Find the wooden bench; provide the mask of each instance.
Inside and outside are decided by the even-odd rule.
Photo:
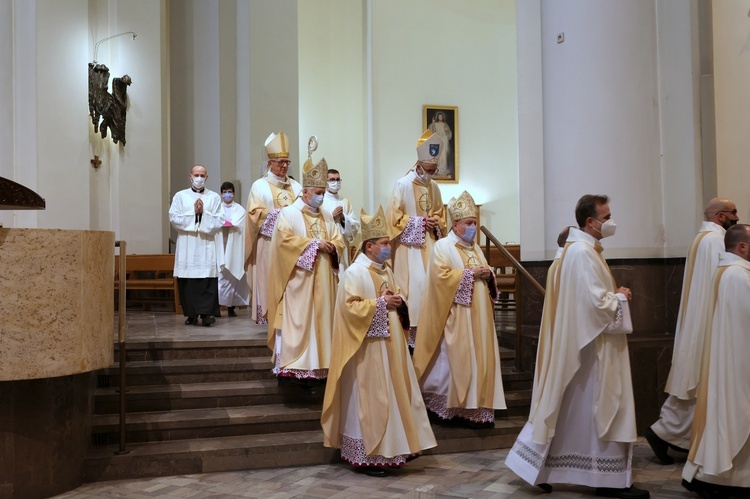
[[[175,313],[181,313],[177,283],[177,279],[173,277],[174,261],[174,254],[154,254],[148,255],[128,254],[126,260],[126,291],[137,290],[166,291],[169,297],[163,298],[156,296],[130,300],[140,302],[147,311],[152,303],[169,301],[174,304]],[[116,303],[119,286],[119,255],[115,255],[115,264],[114,269],[115,273],[114,284]]]

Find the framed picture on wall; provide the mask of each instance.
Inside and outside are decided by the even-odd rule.
[[[441,136],[445,145],[439,157],[438,169],[434,179],[439,182],[448,183],[458,183],[458,106],[423,105],[423,130],[429,130]]]

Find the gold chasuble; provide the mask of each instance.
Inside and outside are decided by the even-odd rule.
[[[412,345],[418,324],[420,310],[422,306],[427,266],[432,250],[433,244],[447,233],[445,209],[437,183],[431,180],[426,184],[420,180],[413,170],[397,181],[391,202],[388,206],[386,214],[393,251],[393,270],[395,279],[408,303],[411,324],[410,341]],[[427,230],[425,217],[434,217],[439,220],[437,229]]]
[[[268,283],[268,345],[274,352],[275,374],[300,378],[325,378],[330,358],[332,324],[337,282],[338,261],[344,248],[344,243],[337,225],[326,211],[313,212],[299,199],[280,211],[271,243]],[[321,240],[328,240],[336,246],[336,253],[330,254],[317,250]]]
[[[494,409],[506,409],[501,376],[501,367],[494,321],[494,312],[489,286],[495,287],[494,282],[474,278],[472,267],[489,266],[480,248],[474,243],[465,243],[451,231],[446,238],[436,241],[428,268],[423,308],[420,314],[420,325],[414,349],[414,363],[427,407],[445,420],[458,416],[475,423],[494,423]]]
[[[706,348],[703,352],[702,364],[691,437],[690,452],[681,477],[690,483],[696,480],[716,485],[736,488],[732,490],[718,489],[716,497],[750,497],[750,364],[746,361],[750,347],[750,335],[746,332],[750,319],[750,262],[733,253],[723,252],[720,257],[709,298],[712,305],[709,317],[711,327],[706,333]]]
[[[251,292],[250,305],[253,320],[260,324],[266,324],[265,316],[268,309],[267,298],[268,289],[267,282],[271,239],[280,209],[293,203],[302,188],[297,182],[291,179],[280,179],[269,172],[263,177],[253,183],[248,199],[247,206],[248,211],[245,234],[245,267]]]
[[[408,351],[405,330],[397,310],[387,310],[385,300],[380,296],[385,289],[400,293],[390,269],[374,262],[360,253],[353,263],[343,274],[337,298],[333,327],[332,355],[321,420],[325,437],[324,444],[329,447],[340,448],[342,459],[356,466],[398,466],[404,464],[409,457],[436,445]],[[402,317],[408,330],[407,313]]]

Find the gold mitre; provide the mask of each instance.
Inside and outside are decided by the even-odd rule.
[[[432,163],[437,164],[440,155],[444,146],[442,138],[437,134],[435,134],[429,130],[426,130],[421,136],[417,142],[417,147],[418,161],[426,163]]]
[[[287,136],[282,130],[277,134],[271,133],[266,140],[264,145],[269,159],[282,158],[289,158],[289,141]]]
[[[303,187],[320,187],[325,188],[327,185],[327,175],[328,169],[326,160],[323,158],[318,163],[313,166],[310,159],[307,160],[303,168],[303,181],[302,183]]]
[[[389,237],[385,214],[381,205],[379,205],[374,216],[368,216],[362,208],[361,215],[362,240],[367,241],[373,239],[378,239],[386,237]]]
[[[467,191],[463,191],[458,198],[451,198],[448,203],[448,210],[452,221],[457,221],[467,217],[478,217],[478,210],[473,198]]]

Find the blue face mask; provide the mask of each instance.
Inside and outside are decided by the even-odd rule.
[[[476,226],[467,226],[466,225],[464,234],[459,237],[463,240],[463,241],[467,243],[471,243],[474,239],[476,234]]]
[[[309,205],[314,208],[318,208],[323,204],[324,196],[323,194],[315,194],[309,202]]]
[[[374,256],[378,262],[378,263],[382,264],[390,258],[391,254],[391,247],[389,246],[380,246],[380,252],[376,254],[374,254]]]
[[[230,192],[223,192],[221,196],[224,201],[228,203],[232,201],[234,196],[234,194]]]

